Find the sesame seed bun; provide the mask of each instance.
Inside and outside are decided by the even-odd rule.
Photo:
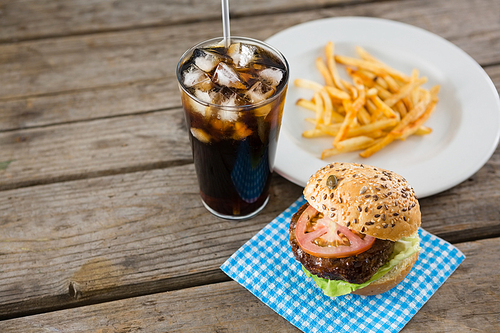
[[[416,233],[421,223],[420,207],[413,189],[403,177],[391,171],[367,165],[352,163],[340,163],[336,162],[328,165],[321,169],[309,179],[303,193],[307,201],[316,209],[332,219],[337,223],[363,234],[386,240],[396,241],[404,237],[408,237]]]

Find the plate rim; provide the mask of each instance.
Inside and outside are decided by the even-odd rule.
[[[281,31],[266,39],[266,42],[272,45],[277,44],[287,35],[298,31],[302,31],[324,25],[348,24],[359,23],[375,25],[387,25],[398,26],[426,37],[431,38],[440,43],[444,47],[449,49],[458,54],[467,61],[467,66],[482,80],[481,83],[486,85],[488,89],[485,94],[490,95],[491,101],[488,103],[493,103],[494,107],[491,114],[496,116],[496,126],[494,135],[490,134],[492,138],[488,144],[488,148],[481,154],[482,158],[471,166],[465,172],[461,172],[444,184],[435,185],[433,189],[417,190],[417,195],[422,198],[436,194],[452,188],[465,180],[474,174],[485,165],[494,153],[500,141],[500,99],[495,86],[491,79],[485,71],[471,56],[454,44],[442,37],[424,29],[403,22],[380,18],[357,16],[345,16],[341,17],[332,17],[319,19],[305,22],[292,26]],[[285,146],[291,142],[290,134],[282,128],[279,138],[274,170],[283,177],[296,184],[303,187],[308,182],[304,175],[299,176],[282,167],[282,164],[289,165],[294,161],[290,156],[283,157],[283,149],[289,149]],[[325,165],[330,163],[296,146],[300,151],[301,156],[308,155],[316,161],[321,161]],[[285,112],[287,104],[296,103],[288,98],[285,104]],[[283,53],[288,56],[279,46],[275,46]],[[466,114],[466,110],[463,110],[461,115]],[[314,170],[309,171],[313,174]],[[368,158],[366,163],[369,164]]]

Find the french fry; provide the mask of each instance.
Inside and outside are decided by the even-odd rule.
[[[431,133],[432,133],[432,128],[425,126],[420,126],[415,132],[414,134],[417,135],[427,135]]]
[[[297,78],[294,81],[295,86],[302,88],[309,89],[315,91],[319,91],[323,89],[323,86],[320,84],[316,82],[310,80]]]
[[[373,96],[372,98],[371,96],[371,100],[375,105],[376,107],[380,109],[385,116],[389,118],[398,118],[399,114],[397,113],[392,109],[384,102],[377,96]]]
[[[314,102],[301,98],[297,100],[296,105],[300,106],[309,110],[316,112],[316,106],[314,103]]]
[[[357,115],[358,119],[359,122],[363,125],[369,124],[371,120],[371,116],[370,115],[364,106],[362,106],[359,110]]]
[[[322,120],[324,111],[323,104],[323,100],[322,100],[320,92],[316,92],[314,95],[313,99],[316,107],[315,110],[316,115],[315,117],[316,123],[315,121],[316,127]]]
[[[304,99],[303,100],[302,98],[297,100],[296,105],[300,106],[316,113],[316,104],[312,101]],[[332,110],[331,113],[331,117],[332,121],[339,123],[343,121],[344,117],[340,114],[334,110]]]
[[[361,151],[360,156],[366,158],[371,156],[385,147],[389,144],[396,139],[391,135],[389,134],[386,136],[381,140],[375,144],[371,146],[362,152]]]
[[[432,133],[432,129],[423,125],[435,110],[438,99],[439,85],[426,90],[423,86],[427,81],[427,77],[419,77],[418,69],[413,69],[411,75],[407,75],[385,64],[360,47],[355,47],[360,59],[334,54],[334,43],[328,42],[324,49],[326,62],[319,56],[316,60],[316,67],[324,80],[324,84],[300,78],[294,81],[295,86],[312,90],[314,94],[312,100],[300,98],[296,104],[314,112],[314,117],[305,119],[315,127],[302,132],[304,138],[315,138],[329,136],[333,138],[332,147],[322,150],[321,159],[347,152],[358,151],[361,157],[367,158],[396,141],[406,140],[410,135],[426,135]],[[350,81],[341,78],[337,68],[339,64],[345,65]]]
[[[331,124],[332,120],[333,108],[332,102],[329,95],[325,89],[324,89],[319,92],[323,101],[324,110],[323,115],[323,120],[326,125],[327,125]]]
[[[409,77],[406,75],[392,68],[378,62],[369,61],[348,57],[339,55],[335,55],[335,59],[336,61],[345,65],[357,67],[361,69],[365,69],[371,71],[376,74],[379,75],[389,74],[396,78],[400,79],[401,81],[405,82],[409,81]]]
[[[330,72],[335,85],[338,89],[345,91],[347,91],[341,79],[336,66],[334,56],[334,45],[330,40],[325,47],[325,51],[327,66]]]
[[[356,99],[353,103],[352,105],[356,112],[360,110],[361,108],[365,103],[365,95],[366,97],[365,87],[363,83],[362,79],[355,75],[353,78],[354,85],[357,90],[358,94],[357,98]]]
[[[384,101],[387,105],[391,107],[404,97],[408,95],[414,88],[423,84],[427,82],[427,78],[423,77],[416,80],[413,80],[408,83],[399,90],[399,92],[385,99]]]
[[[325,90],[329,93],[331,97],[335,98],[341,101],[344,100],[350,99],[351,98],[349,94],[337,88],[329,86],[324,86]]]
[[[320,73],[322,75],[326,85],[329,86],[334,86],[334,84],[332,76],[322,58],[320,57],[319,56],[316,60],[316,66]]]
[[[372,145],[375,140],[373,138],[366,136],[356,136],[358,137],[349,138],[344,140],[337,143],[336,148],[343,152],[355,151],[356,150],[362,149],[371,145]]]
[[[346,117],[345,117],[338,134],[335,137],[334,142],[333,140],[333,144],[335,147],[337,143],[343,140],[346,136],[350,126],[351,126],[356,118],[356,111],[353,107],[353,106],[352,102],[348,100],[344,100],[343,103],[344,107],[346,111]]]

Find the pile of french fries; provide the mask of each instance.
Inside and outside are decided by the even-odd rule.
[[[413,69],[410,76],[392,68],[378,60],[361,47],[356,47],[356,51],[360,58],[342,56],[334,54],[334,43],[328,42],[325,48],[326,61],[321,57],[316,58],[316,66],[324,80],[324,84],[305,79],[295,79],[294,84],[298,87],[310,89],[315,93],[311,100],[301,98],[297,101],[298,105],[314,112],[315,116],[305,120],[314,124],[314,128],[303,132],[303,137],[312,138],[324,136],[333,136],[333,147],[323,150],[321,159],[342,153],[362,150],[359,155],[367,158],[396,140],[404,140],[411,135],[423,135],[431,133],[432,129],[423,125],[434,111],[438,99],[439,85],[435,86],[427,90],[421,86],[428,81],[426,77],[419,77],[418,69]],[[337,64],[343,65],[352,82],[342,79],[339,73]]]

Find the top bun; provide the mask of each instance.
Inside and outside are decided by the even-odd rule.
[[[394,241],[410,236],[417,232],[421,222],[421,216],[419,204],[413,189],[402,176],[390,171],[367,165],[352,163],[341,163],[335,162],[324,167],[311,177],[303,192],[306,199],[310,205],[339,224],[347,227],[360,233],[372,236],[376,238]]]

